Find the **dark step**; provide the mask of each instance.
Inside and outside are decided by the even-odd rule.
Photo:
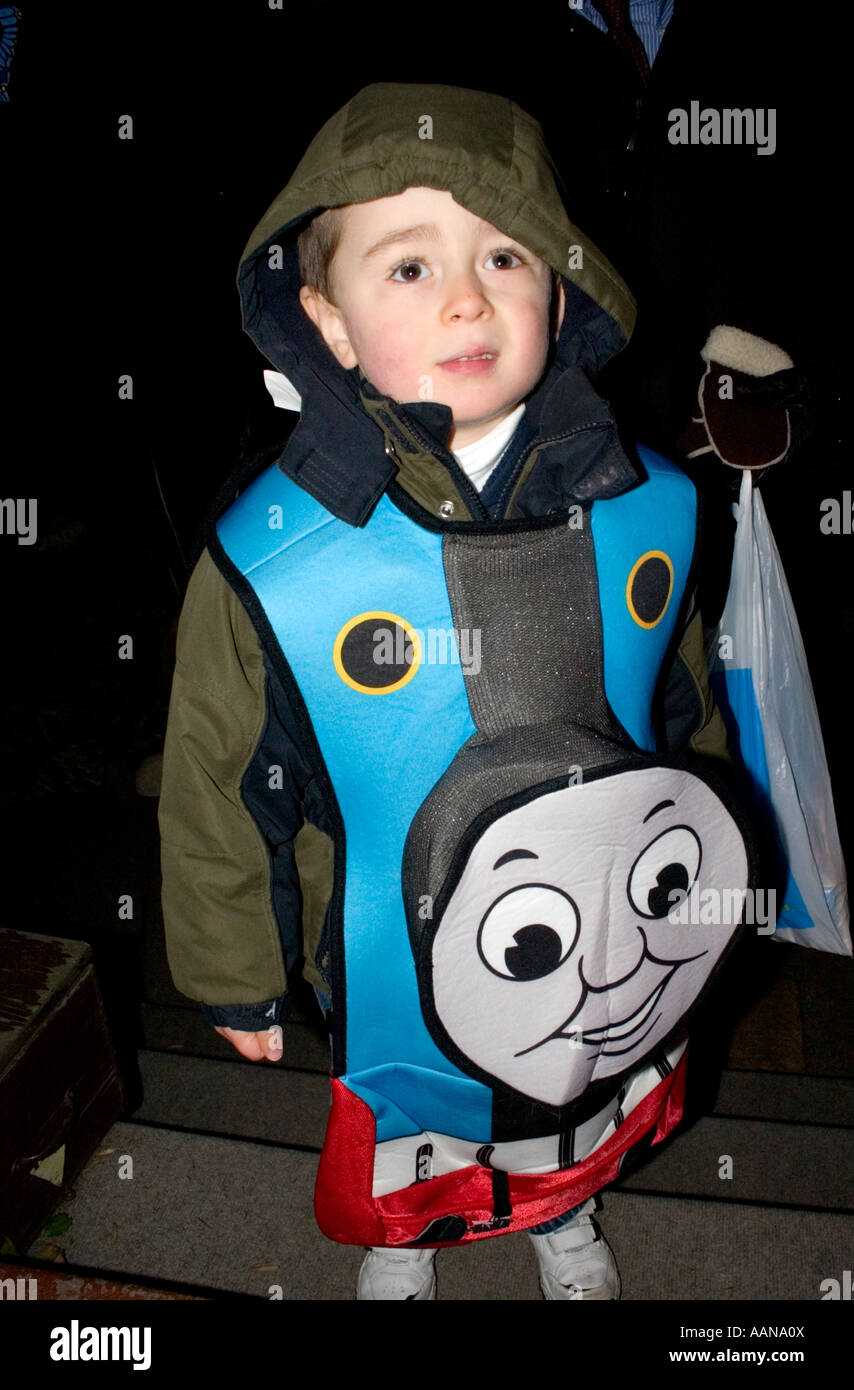
[[[264,1060],[252,1064],[229,1048],[233,1059],[221,1060],[145,1050],[139,1053],[139,1064],[143,1087],[143,1101],[132,1117],[135,1122],[154,1123],[174,1128],[220,1133],[247,1140],[258,1140],[320,1149],[323,1143],[329,1106],[330,1089],[328,1076],[314,1071],[302,1071]]]

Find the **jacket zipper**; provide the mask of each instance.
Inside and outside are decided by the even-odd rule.
[[[444,466],[455,484],[460,495],[469,505],[469,510],[480,519],[489,519],[489,511],[484,505],[476,488],[458,462],[449,451],[428,442],[420,433],[413,423],[407,418],[406,427],[423,450],[428,453]]]

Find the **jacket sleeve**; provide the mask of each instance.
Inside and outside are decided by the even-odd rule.
[[[205,549],[191,576],[178,627],[176,660],[165,742],[159,816],[161,836],[162,901],[168,963],[177,989],[202,1003],[209,1022],[255,1031],[279,1021],[287,989],[287,976],[301,951],[301,893],[293,843],[303,822],[302,800],[312,776],[282,705],[281,687],[271,696],[269,672],[257,633],[242,604]]]
[[[702,617],[693,596],[688,620],[683,630],[682,637],[666,681],[663,700],[663,713],[668,751],[679,752],[688,748],[700,755],[731,762],[723,719],[712,695],[705,655]]]

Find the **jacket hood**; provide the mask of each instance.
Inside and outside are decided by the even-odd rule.
[[[636,303],[625,284],[603,255],[570,220],[559,192],[559,177],[546,148],[540,124],[506,97],[438,84],[375,83],[363,89],[323,125],[288,182],[257,224],[242,254],[238,277],[244,328],[271,364],[294,384],[302,399],[301,419],[279,465],[341,517],[360,525],[397,470],[384,446],[384,428],[400,421],[415,425],[441,459],[452,421],[450,407],[430,400],[399,404],[382,395],[359,369],[344,369],[335,359],[299,301],[298,235],[315,215],[328,208],[396,195],[415,185],[450,191],[456,202],[531,250],[562,277],[567,309],[548,371],[525,403],[533,438],[554,429],[568,374],[573,378],[573,401],[595,415],[606,408],[589,385],[604,364],[626,345],[634,324]],[[418,138],[427,112],[432,121],[432,139]],[[358,469],[345,471],[342,456],[359,459]],[[638,483],[636,470],[615,491]]]

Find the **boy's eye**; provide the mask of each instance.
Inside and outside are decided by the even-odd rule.
[[[422,262],[415,260],[408,260],[399,264],[394,270],[390,278],[398,280],[398,282],[415,282],[425,277],[419,276],[414,276],[408,273],[403,275],[402,280],[399,275],[399,272],[408,272],[415,268],[422,269],[426,269]]]
[[[488,259],[497,258],[505,259],[505,263],[508,258],[512,258],[519,265],[524,264],[518,254],[508,249],[502,249],[491,252]],[[508,268],[515,268],[513,265]]]
[[[400,283],[416,283],[426,277],[419,274],[409,273],[415,270],[425,270],[429,276],[425,263],[416,259],[409,259],[398,264],[393,270],[389,278]],[[522,258],[515,251],[506,248],[491,251],[485,261],[486,268],[491,268],[488,264],[489,260],[497,259],[505,263],[492,268],[503,269],[507,268],[512,269],[524,264]]]

